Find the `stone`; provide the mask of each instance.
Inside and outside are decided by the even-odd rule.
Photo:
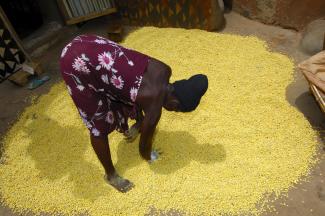
[[[218,0],[218,3],[221,11],[224,12],[225,10],[225,5],[223,0]]]
[[[318,191],[318,196],[320,200],[325,201],[325,191],[321,186]]]
[[[7,79],[10,81],[15,84],[19,86],[25,86],[28,82],[28,77],[32,74],[30,74],[26,72],[21,69],[20,70],[16,72],[11,76]]]
[[[301,41],[301,46],[303,51],[311,55],[313,55],[323,50],[324,39],[325,35],[325,19],[320,19],[314,21],[307,25],[307,26],[303,34],[303,37]]]

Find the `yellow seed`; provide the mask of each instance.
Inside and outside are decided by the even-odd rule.
[[[147,27],[131,33],[125,40],[124,45],[154,57],[170,65],[173,70],[172,81],[185,78],[197,73],[205,73],[209,79],[209,88],[196,111],[188,114],[163,112],[154,141],[155,148],[161,149],[163,153],[159,161],[150,165],[141,159],[138,153],[138,140],[131,144],[126,143],[120,134],[114,133],[109,136],[110,146],[114,163],[118,172],[136,185],[127,195],[119,193],[106,184],[103,178],[104,172],[89,142],[88,132],[80,119],[63,83],[55,84],[49,93],[37,99],[33,105],[27,108],[6,136],[4,157],[0,167],[0,196],[9,207],[19,212],[29,210],[35,213],[45,212],[72,215],[83,213],[91,215],[142,215],[149,212],[151,207],[166,211],[174,209],[193,215],[203,214],[258,215],[264,211],[276,211],[272,203],[279,197],[284,195],[304,178],[316,162],[317,136],[304,116],[286,101],[286,89],[293,80],[293,63],[287,56],[269,51],[265,42],[255,37],[245,37],[234,35],[211,33],[199,30],[163,29]]]

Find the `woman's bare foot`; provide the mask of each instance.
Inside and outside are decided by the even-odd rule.
[[[134,184],[128,180],[121,177],[116,173],[109,177],[106,174],[105,177],[105,181],[106,179],[108,183],[119,191],[123,193],[125,193],[131,190],[134,186]]]

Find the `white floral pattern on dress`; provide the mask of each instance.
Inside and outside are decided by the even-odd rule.
[[[84,118],[82,118],[82,119],[84,123],[88,129],[91,129],[92,127],[91,123]]]
[[[94,41],[99,44],[107,44],[107,41],[103,39],[95,39]]]
[[[106,118],[106,122],[110,123],[108,124],[113,124],[114,122],[114,116],[112,111],[109,111],[107,114]]]
[[[96,37],[83,35],[77,37],[61,51],[61,58],[68,56],[70,58],[63,58],[65,64],[62,65],[64,70],[63,75],[70,79],[67,85],[68,92],[76,102],[81,118],[86,126],[94,136],[98,136],[105,135],[106,131],[110,131],[114,129],[121,131],[125,130],[128,118],[128,110],[126,113],[122,106],[126,105],[133,106],[136,100],[142,80],[143,71],[138,71],[143,66],[137,67],[139,63],[133,59],[134,54],[129,53],[128,48],[122,47],[118,44],[102,37]],[[78,47],[83,48],[84,51],[79,52]],[[138,59],[142,61],[139,61],[144,63],[143,59]],[[104,122],[105,127],[101,126]],[[76,48],[74,51],[71,47]],[[116,89],[121,90],[123,91],[116,91]],[[65,65],[69,61],[69,65]],[[87,98],[93,96],[93,98]]]
[[[86,88],[82,85],[77,85],[77,87],[75,87],[81,91],[82,91]]]
[[[113,60],[112,56],[110,52],[103,52],[103,53],[98,55],[98,59],[99,65],[102,69],[102,67],[108,70],[110,70],[112,66],[114,63],[114,58]],[[98,65],[96,69],[99,68]]]
[[[72,95],[72,91],[70,86],[68,84],[67,86],[68,92],[71,96]]]
[[[121,112],[117,112],[118,114],[119,122],[120,124],[124,124],[125,123],[125,119],[124,118],[120,113]]]
[[[81,59],[83,59],[85,61],[89,62],[89,58],[83,53],[82,55],[81,53]]]
[[[133,61],[129,60],[128,63],[130,66],[134,66],[134,65]]]
[[[79,78],[75,75],[71,73],[64,72],[64,74],[65,74],[71,77],[75,84],[77,89],[79,89],[79,91],[83,91],[85,88]],[[71,88],[69,85],[68,88],[69,94],[70,92],[72,96],[72,94]]]
[[[123,90],[124,82],[121,76],[119,76],[113,75],[111,78],[111,82],[116,88],[121,90],[122,88]]]
[[[142,82],[143,77],[141,76],[136,76],[136,79],[135,84],[137,84],[138,88],[139,88]]]
[[[130,97],[133,102],[135,102],[138,92],[138,89],[133,87],[130,89]]]
[[[104,89],[96,89],[93,85],[89,84],[88,83],[88,87],[92,89],[96,92],[104,92]]]
[[[79,112],[81,116],[81,117],[86,118],[87,118],[87,114],[82,110],[79,108],[78,107]]]
[[[91,131],[94,136],[100,136],[100,133],[98,129],[93,127]]]
[[[106,84],[109,84],[109,79],[107,74],[103,75],[101,75],[101,77],[102,81]]]
[[[90,70],[87,68],[86,63],[84,59],[80,57],[78,57],[74,60],[74,64],[73,62],[72,67],[77,71],[87,73],[87,74],[90,73]]]
[[[70,46],[71,48],[72,44],[73,43],[68,43],[70,44],[66,45],[62,51],[61,56],[62,59],[66,54]]]

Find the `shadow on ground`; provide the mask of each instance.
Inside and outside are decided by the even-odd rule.
[[[306,92],[302,94],[296,99],[295,103],[298,109],[303,113],[310,123],[314,129],[318,131],[319,133],[319,137],[324,146],[323,146],[325,149],[325,116],[320,109],[312,94],[310,92]]]
[[[43,116],[38,116],[29,127],[26,132],[31,140],[30,144],[27,150],[29,155],[34,159],[36,168],[40,171],[40,177],[53,181],[66,177],[73,183],[74,187],[73,193],[78,197],[94,201],[103,194],[98,191],[102,191],[107,190],[108,185],[104,182],[104,178],[99,179],[97,178],[89,178],[89,176],[104,176],[103,170],[100,169],[95,165],[85,160],[85,156],[84,155],[87,149],[86,145],[91,144],[84,141],[73,143],[75,142],[67,142],[65,139],[69,137],[73,138],[77,137],[81,140],[86,140],[83,138],[84,134],[80,128],[70,127],[61,127],[58,123]],[[34,128],[41,123],[38,121],[47,121],[48,128],[41,128],[36,131]],[[94,184],[97,188],[96,190],[90,190],[90,186],[94,187]],[[85,173],[91,173],[91,175],[85,175]],[[98,186],[102,189],[98,190]]]
[[[90,143],[86,137],[84,131],[79,128],[68,126],[62,127],[57,122],[50,119],[40,111],[38,114],[34,114],[28,117],[33,122],[25,129],[26,135],[31,140],[29,145],[27,151],[34,161],[36,167],[40,173],[40,177],[52,181],[56,181],[63,178],[67,178],[73,185],[73,193],[76,197],[89,200],[93,202],[101,196],[107,195],[107,191],[114,190],[104,180],[104,170],[92,163],[86,160],[85,153],[89,147]],[[155,174],[167,175],[171,174],[187,166],[193,161],[204,164],[211,164],[224,161],[226,158],[226,152],[223,146],[219,144],[214,145],[208,144],[198,144],[196,138],[186,131],[175,131],[171,132],[163,131],[156,132],[155,140],[158,148],[163,152],[160,160],[151,165],[150,168]],[[115,165],[119,174],[123,176],[126,171],[147,162],[143,161],[138,152],[138,138],[136,142],[128,143],[124,139],[118,144],[117,155],[117,161]],[[72,139],[77,141],[66,141]],[[96,188],[94,191],[90,188]]]
[[[219,144],[212,145],[207,143],[203,144],[198,144],[196,138],[186,131],[173,131],[169,132],[160,130],[156,132],[155,139],[156,146],[162,153],[160,160],[159,160],[149,167],[154,173],[166,175],[173,173],[185,167],[193,161],[205,164],[220,162],[224,161],[226,158],[226,152],[223,146]],[[117,152],[118,158],[116,165],[120,174],[123,175],[126,170],[137,166],[144,161],[138,159],[138,140],[132,143],[128,143],[124,139],[119,143]],[[127,158],[132,158],[131,163],[127,163],[125,162]],[[159,140],[159,143],[156,142]]]

